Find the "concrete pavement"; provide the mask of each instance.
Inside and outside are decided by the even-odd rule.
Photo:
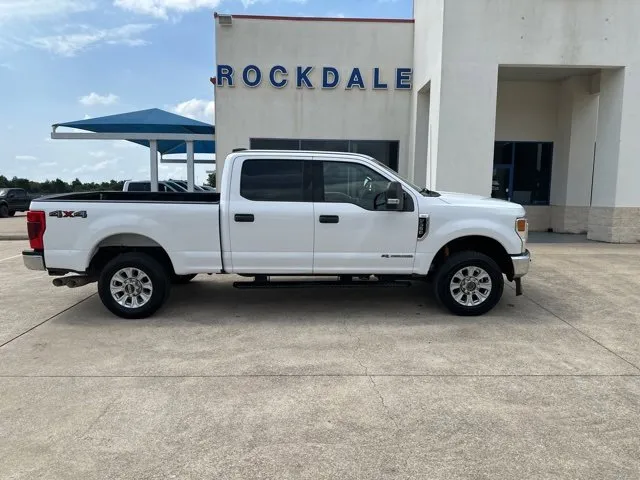
[[[640,478],[640,343],[640,247],[581,242],[532,244],[534,259],[522,298],[507,288],[502,303],[486,317],[456,318],[438,308],[423,287],[384,289],[238,291],[231,287],[229,279],[199,276],[194,284],[174,289],[170,301],[156,318],[128,322],[107,314],[94,294],[95,285],[73,290],[45,286],[51,281],[45,276],[30,288],[18,259],[1,260],[12,252],[0,250],[0,286],[1,336],[14,339],[0,348],[0,438],[2,478],[239,478],[317,479],[395,478]],[[16,303],[4,303],[11,282],[18,282]],[[29,308],[34,289],[41,304]],[[16,338],[17,332],[44,323]],[[50,313],[73,307],[54,317]]]
[[[26,213],[21,212],[17,212],[14,217],[4,218],[0,218],[0,240],[24,240],[28,239],[26,227]]]

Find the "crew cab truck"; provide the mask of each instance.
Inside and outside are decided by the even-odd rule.
[[[366,155],[322,152],[245,150],[228,155],[223,172],[221,193],[121,192],[74,193],[35,199],[27,216],[31,249],[22,253],[28,269],[43,270],[56,277],[53,284],[73,287],[97,281],[99,295],[106,309],[124,318],[144,318],[156,312],[167,299],[172,283],[186,283],[198,274],[235,274],[256,279],[234,283],[239,287],[281,287],[305,279],[304,284],[367,285],[385,286],[400,282],[430,280],[439,301],[455,315],[483,315],[498,303],[503,293],[504,280],[515,281],[517,294],[521,294],[521,279],[529,270],[530,257],[527,247],[528,226],[523,206],[486,197],[433,191],[413,185],[385,165]]]
[[[31,199],[25,190],[21,188],[0,188],[0,218],[13,217],[16,212],[23,212],[29,210]]]

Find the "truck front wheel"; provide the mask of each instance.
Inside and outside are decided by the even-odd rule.
[[[496,306],[502,296],[504,285],[503,273],[497,263],[489,257],[479,252],[466,251],[453,254],[442,265],[436,275],[434,286],[438,300],[454,314],[464,316],[475,316],[485,314]]]
[[[143,253],[131,252],[119,255],[107,263],[103,269],[98,280],[98,293],[105,307],[117,316],[128,319],[137,319],[149,317],[157,311],[163,304],[168,296],[170,288],[170,279],[168,273],[159,262],[152,257]]]

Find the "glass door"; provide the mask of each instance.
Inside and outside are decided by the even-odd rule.
[[[511,185],[512,181],[512,165],[496,165],[493,169],[492,192],[491,197],[510,201],[512,196],[512,189]]]

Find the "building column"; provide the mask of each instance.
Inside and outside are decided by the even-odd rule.
[[[428,181],[427,176],[429,129],[430,86],[429,83],[418,91],[414,91],[412,101],[412,129],[410,137],[410,146],[409,155],[410,159],[409,168],[410,178],[417,186],[428,186]]]
[[[150,140],[150,179],[151,183],[150,188],[152,192],[158,192],[158,159],[157,140]]]
[[[187,175],[188,191],[193,193],[194,189],[194,179],[195,175],[194,170],[194,141],[186,141],[187,165]]]
[[[588,219],[591,200],[591,193],[598,114],[598,94],[592,90],[592,77],[571,77],[562,82],[558,110],[558,136],[555,142],[551,186],[551,226],[554,232],[565,233],[586,233],[588,228]]]
[[[640,176],[640,163],[637,156],[640,151],[640,136],[637,129],[640,109],[640,86],[631,74],[632,70],[639,69],[640,65],[616,69],[606,69],[601,72],[597,141],[591,209],[588,222],[588,239],[617,243],[640,243],[640,189],[638,183]]]
[[[450,191],[490,196],[492,189],[494,146],[498,80],[498,66],[469,62],[443,66],[442,76],[439,83],[440,91],[436,93],[432,87],[430,116],[433,120],[430,126],[429,150],[428,157],[437,163],[428,169],[427,176],[436,178],[433,187],[437,190]]]

